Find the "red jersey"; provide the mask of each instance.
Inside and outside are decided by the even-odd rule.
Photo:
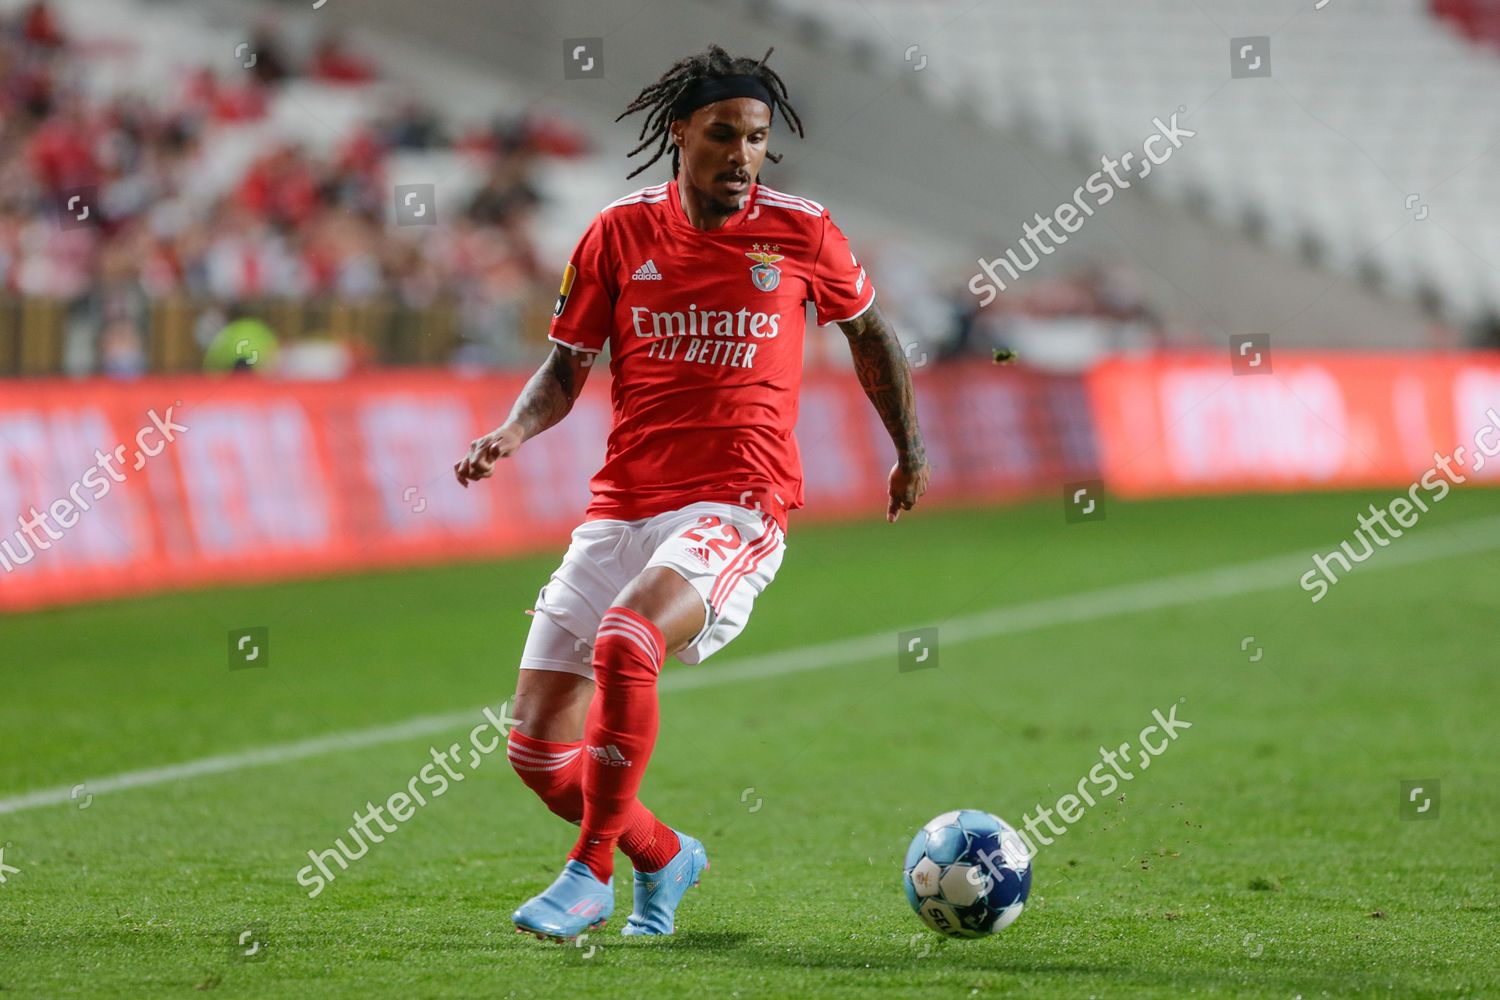
[[[606,206],[586,229],[565,270],[549,339],[594,354],[610,343],[613,417],[605,463],[590,483],[593,498],[584,517],[635,520],[700,501],[722,501],[767,510],[785,530],[787,511],[803,506],[802,468],[795,436],[802,368],[806,301],[814,304],[818,324],[847,321],[863,313],[874,301],[875,289],[826,209],[815,202],[753,183],[744,206],[715,231],[698,230],[687,220],[675,179],[630,194]]]

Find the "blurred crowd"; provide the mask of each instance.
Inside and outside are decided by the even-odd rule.
[[[936,360],[945,361],[972,355],[992,356],[998,350],[1014,351],[1028,366],[1060,372],[1083,371],[1104,354],[1161,349],[1170,342],[1176,346],[1202,346],[1199,332],[1193,327],[1172,328],[1147,305],[1135,271],[1118,261],[1107,266],[1089,267],[1074,273],[1038,276],[998,296],[984,308],[967,288],[954,288],[950,300],[952,311],[945,338],[937,344]]]
[[[208,368],[262,367],[271,356],[282,374],[330,378],[387,360],[370,339],[334,323],[326,309],[292,336],[271,317],[275,303],[389,306],[415,316],[441,308],[456,332],[428,362],[483,366],[529,365],[546,347],[543,337],[557,278],[555,266],[539,259],[535,239],[541,158],[586,156],[589,142],[567,123],[528,115],[459,131],[417,98],[387,99],[321,151],[311,151],[274,128],[255,133],[254,152],[228,177],[211,154],[236,130],[264,127],[283,88],[307,82],[336,89],[378,86],[379,68],[334,37],[322,37],[297,60],[268,25],[250,33],[244,61],[227,69],[188,64],[172,86],[142,93],[88,86],[99,43],[79,44],[44,0],[0,22],[0,296],[65,302],[64,371],[134,378],[152,366],[149,332],[163,302],[186,303],[196,353]],[[874,254],[884,304],[908,338],[913,363],[936,363],[1007,346],[1041,367],[1075,368],[1104,351],[1153,346],[1161,332],[1128,272],[1116,267],[1030,281],[981,310],[967,289],[898,260],[883,268]],[[392,159],[427,154],[457,156],[477,181],[457,214],[445,210],[442,226],[397,226],[392,223]],[[847,357],[810,347],[809,363],[848,364]],[[150,58],[146,53],[115,51],[107,58]],[[425,337],[418,321],[405,334]]]
[[[41,296],[69,302],[71,368],[130,376],[146,367],[145,336],[151,302],[178,295],[205,306],[199,345],[206,348],[219,325],[244,302],[328,297],[353,304],[380,299],[419,309],[442,300],[455,306],[465,335],[456,348],[480,363],[500,363],[515,352],[516,312],[538,296],[551,297],[554,269],[541,274],[533,239],[533,214],[539,200],[532,178],[537,155],[574,156],[586,151],[583,139],[561,122],[524,117],[454,135],[430,107],[408,100],[363,123],[321,156],[293,142],[270,145],[232,182],[209,177],[204,145],[225,130],[262,121],[277,88],[295,79],[356,88],[377,79],[377,68],[332,37],[321,41],[303,65],[293,65],[270,30],[260,30],[250,43],[254,64],[229,75],[204,65],[185,75],[177,93],[95,95],[84,83],[88,57],[44,1],[0,24],[0,291],[18,296]],[[388,221],[392,188],[386,176],[392,155],[435,149],[460,154],[476,166],[484,179],[459,216],[440,227],[391,228]]]

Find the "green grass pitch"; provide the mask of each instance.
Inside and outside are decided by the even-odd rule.
[[[169,596],[0,619],[0,801],[42,788],[84,786],[75,801],[0,813],[0,989],[8,996],[963,997],[1472,997],[1500,995],[1500,738],[1495,525],[1500,491],[1458,491],[1312,605],[1293,571],[1268,588],[967,638],[943,626],[984,611],[1336,546],[1374,493],[1110,504],[1105,522],[1065,524],[1060,500],[995,510],[925,511],[834,526],[792,525],[787,559],[744,636],[701,667],[668,666],[669,678],[840,638],[889,635],[889,653],[829,667],[665,691],[662,733],[642,796],[666,820],[705,840],[713,868],[685,901],[673,939],[624,939],[617,934],[630,905],[627,861],[620,858],[615,917],[580,948],[515,935],[508,914],[553,877],[576,831],[547,813],[495,753],[310,900],[294,873],[350,826],[351,812],[403,788],[437,746],[466,738],[468,724],[308,757],[93,795],[89,786],[113,775],[499,704],[509,692],[534,593],[559,556]],[[1030,905],[1015,926],[990,939],[951,942],[926,932],[901,896],[899,863],[915,828],[949,808],[980,807],[1013,821],[1076,786],[1107,745],[1128,740],[1171,704],[1193,728],[1037,856]],[[270,628],[269,666],[230,672],[225,662],[228,630],[253,625]],[[898,670],[895,629],[937,625],[938,669]],[[1402,780],[1441,781],[1438,802],[1426,816],[1402,816]],[[1473,552],[1409,558],[1456,541]]]

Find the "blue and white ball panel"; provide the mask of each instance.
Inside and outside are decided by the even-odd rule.
[[[982,936],[982,932],[969,927],[952,905],[937,899],[924,900],[917,912],[924,922],[933,930],[950,937],[975,937]]]
[[[940,882],[943,872],[943,868],[929,856],[923,856],[909,872],[908,878],[919,898],[925,898],[937,895],[940,891]]]
[[[960,814],[964,810],[955,810],[943,814],[928,822],[922,829],[929,834],[941,828],[954,825],[957,821]]]
[[[921,899],[918,895],[909,876],[903,879],[903,888],[908,901],[913,911],[920,912]]]
[[[1025,865],[1019,869],[1008,863],[1003,844],[1003,834],[989,834],[972,838],[972,857],[983,866],[992,879],[987,897],[997,909],[1005,907],[1019,899],[1023,900],[1029,889],[1030,865]]]
[[[958,863],[950,865],[943,871],[939,881],[940,892],[943,899],[958,907],[970,906],[986,894],[989,888],[990,877],[984,870],[982,866]]]
[[[1004,829],[1008,829],[1002,820],[992,814],[977,810],[965,809],[958,812],[957,823],[968,833],[977,835],[996,834]]]
[[[1024,902],[1018,902],[1000,911],[991,929],[991,933],[996,933],[1006,928],[1020,916],[1024,908]]]
[[[950,864],[968,852],[970,839],[963,829],[956,825],[950,825],[927,833],[926,857],[940,865]]]
[[[1009,867],[1019,870],[1030,868],[1034,853],[1027,845],[1026,841],[1014,830],[1007,826],[1003,826],[1001,833],[1001,849],[1004,863]]]

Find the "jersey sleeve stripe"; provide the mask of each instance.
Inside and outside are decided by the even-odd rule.
[[[561,339],[549,333],[548,340],[576,351],[581,351],[587,353],[597,354],[602,351],[602,347],[598,348],[594,348],[586,346],[580,343],[571,343]]]
[[[757,200],[758,204],[782,208],[788,210],[797,211],[817,217],[821,217],[822,213],[813,209],[807,205],[794,202],[785,202],[778,199],[766,197]]]
[[[829,323],[842,323],[852,321],[865,313],[874,304],[875,298],[875,290],[872,283],[870,290],[869,299],[858,311],[848,317],[841,319],[830,320]]]
[[[602,211],[608,211],[618,207],[622,207],[634,204],[657,204],[666,200],[666,195],[656,197],[647,197],[627,198],[614,202],[607,206]]]
[[[666,187],[668,186],[664,183],[637,190],[612,202],[605,206],[606,209],[642,202],[653,203],[663,200],[666,196]]]
[[[816,210],[819,215],[825,210],[823,205],[813,200],[779,191],[763,184],[759,186],[762,193],[767,196],[791,201],[800,202]]]

